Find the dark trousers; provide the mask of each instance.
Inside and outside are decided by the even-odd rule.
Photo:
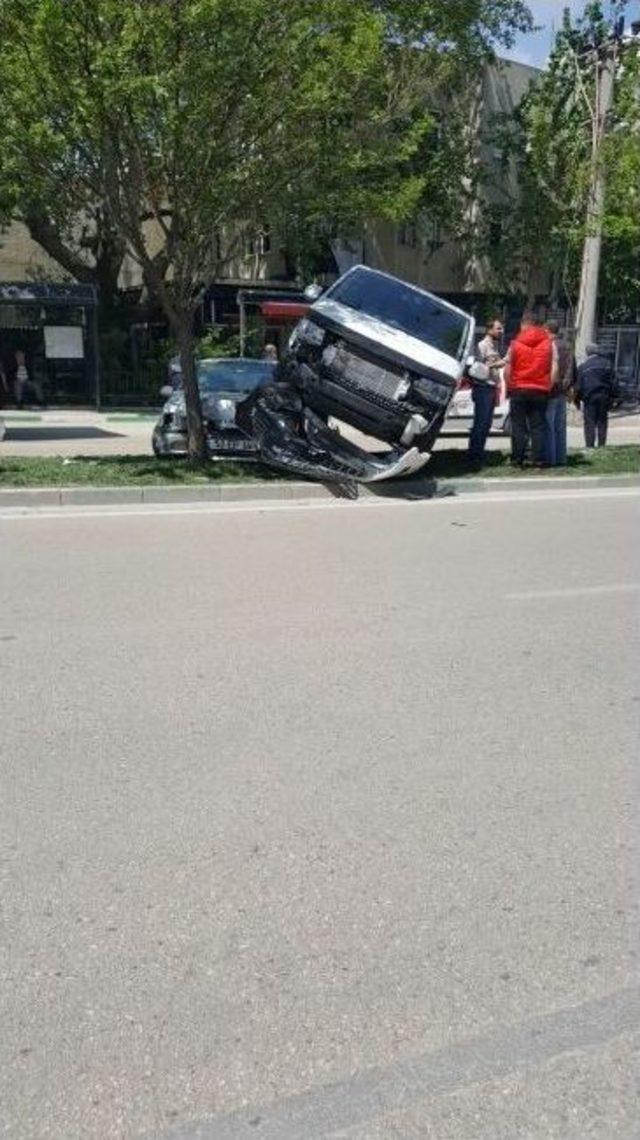
[[[469,455],[472,460],[479,462],[483,459],[486,441],[492,425],[495,403],[495,386],[486,384],[473,384],[472,397],[474,405],[474,418],[469,440]]]
[[[606,445],[608,425],[609,395],[605,393],[597,393],[583,401],[583,410],[585,445],[589,448],[594,447],[597,439],[597,444],[600,448]]]
[[[521,389],[511,393],[510,405],[512,428],[512,461],[518,465],[524,462],[528,438],[531,437],[532,461],[538,466],[545,462],[547,393],[532,389]]]

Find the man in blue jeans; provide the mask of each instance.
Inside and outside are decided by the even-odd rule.
[[[483,461],[486,443],[492,424],[496,400],[497,386],[500,380],[499,369],[505,363],[501,358],[501,344],[504,333],[502,322],[497,318],[492,320],[488,326],[484,339],[479,343],[477,351],[478,359],[487,366],[487,378],[483,380],[476,379],[472,381],[472,397],[474,405],[474,418],[469,440],[468,456],[472,466],[480,467]]]
[[[549,320],[546,327],[552,339],[556,356],[558,379],[551,392],[546,408],[546,449],[545,462],[551,466],[565,466],[567,461],[567,397],[575,382],[575,362],[572,350],[567,341],[561,337],[559,323],[554,320]]]

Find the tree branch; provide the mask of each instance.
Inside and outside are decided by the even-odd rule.
[[[66,244],[62,239],[56,227],[44,212],[32,207],[24,212],[22,218],[33,240],[37,242],[50,257],[79,282],[85,284],[93,283],[95,279],[95,268],[90,265]]]

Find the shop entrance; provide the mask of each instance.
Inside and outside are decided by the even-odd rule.
[[[15,404],[19,395],[26,406],[40,404],[86,405],[99,403],[99,380],[97,363],[96,293],[92,288],[74,285],[4,284],[0,285],[0,363],[5,383],[0,383],[0,398],[5,405]],[[20,366],[26,368],[27,384],[16,387],[16,381],[25,377],[17,373]]]

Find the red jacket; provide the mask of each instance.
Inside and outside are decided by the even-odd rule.
[[[530,326],[521,331],[513,341],[510,348],[510,372],[509,391],[515,391],[525,389],[549,393],[552,386],[553,343],[550,334],[543,328],[536,326]]]

